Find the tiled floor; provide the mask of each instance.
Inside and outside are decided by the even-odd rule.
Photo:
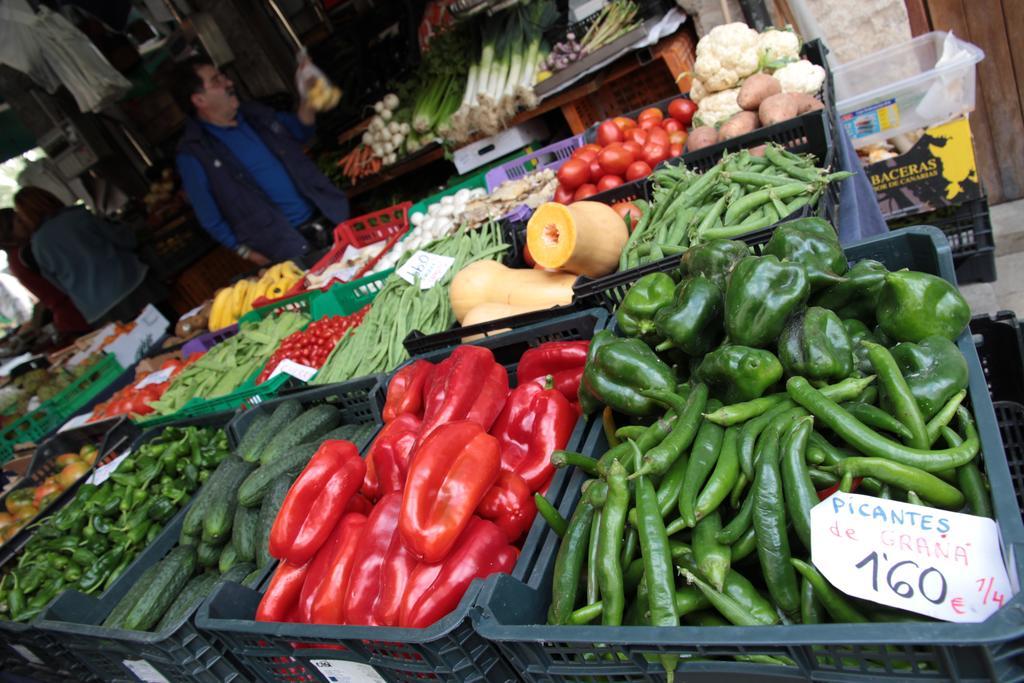
[[[992,283],[965,285],[961,289],[971,306],[974,313],[992,313],[999,310],[1008,310],[1016,312],[1019,317],[1024,317],[1024,199],[991,207],[991,214],[996,252],[996,268],[997,280]]]

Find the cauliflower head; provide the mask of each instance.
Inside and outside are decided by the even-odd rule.
[[[801,42],[796,33],[790,30],[784,30],[769,28],[758,36],[758,52],[763,64],[798,61],[799,57]]]
[[[708,92],[699,78],[693,77],[691,80],[691,85],[689,95],[691,100],[695,103],[699,104],[702,99],[708,95]]]
[[[738,102],[739,87],[709,94],[700,100],[696,116],[700,119],[701,125],[716,126],[724,122],[742,110]]]
[[[824,69],[820,66],[813,64],[806,60],[802,60],[787,65],[775,71],[772,75],[780,81],[784,93],[793,92],[814,95],[820,90],[824,82],[826,74]]]
[[[700,79],[707,92],[714,93],[738,86],[740,80],[758,70],[759,64],[759,34],[741,21],[717,26],[697,42],[694,70],[696,77]]]

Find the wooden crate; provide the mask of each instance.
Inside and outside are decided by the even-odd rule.
[[[169,297],[169,302],[180,315],[210,299],[218,289],[232,283],[237,277],[254,272],[257,268],[253,263],[240,257],[234,252],[226,248],[219,246],[180,274],[173,283]]]

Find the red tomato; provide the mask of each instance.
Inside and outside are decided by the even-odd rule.
[[[649,145],[645,147],[645,152],[642,160],[647,163],[652,169],[669,157],[669,151],[666,146],[654,145]]]
[[[632,129],[637,127],[637,123],[632,119],[628,117],[621,117],[616,117],[612,120],[620,130],[625,131]]]
[[[678,144],[681,145],[685,144],[686,138],[687,140],[687,135],[685,131],[679,130],[680,131],[670,132],[669,135],[669,144],[674,145]]]
[[[582,153],[587,152],[592,152],[595,154],[599,153],[601,149],[601,146],[594,143],[589,143],[584,145],[575,151],[572,156],[574,157],[578,156]]]
[[[653,171],[650,165],[644,161],[634,161],[627,169],[625,177],[627,181],[631,181],[648,176]]]
[[[635,129],[630,130],[628,135],[631,140],[642,146],[642,145],[646,144],[648,134],[646,130],[638,128],[633,128]]]
[[[661,122],[664,117],[664,113],[659,109],[655,107],[651,107],[642,111],[638,117],[638,122],[642,123],[643,121],[648,120],[656,122]]]
[[[573,198],[573,191],[566,189],[560,185],[555,190],[554,201],[561,204],[568,204],[572,202]]]
[[[672,118],[667,118],[661,123],[661,127],[670,134],[674,132],[683,130],[683,125],[678,121]]]
[[[567,190],[575,190],[587,180],[589,172],[587,162],[581,159],[569,159],[562,165],[557,173],[557,177],[561,185]]]
[[[608,120],[601,123],[597,130],[597,141],[599,145],[606,146],[616,142],[620,142],[623,138],[623,132],[612,120]]]
[[[585,183],[576,190],[573,196],[573,201],[582,201],[598,193],[597,187],[591,183]]]
[[[607,147],[602,151],[598,157],[598,162],[606,174],[616,175],[620,176],[624,174],[629,165],[634,161],[633,154],[621,144],[617,143]]]
[[[677,157],[682,155],[683,151],[683,144],[671,144],[669,147],[670,157]]]
[[[589,163],[596,159],[599,152],[597,152],[592,149],[586,149],[582,148],[576,151],[571,158],[581,159]]]
[[[649,118],[639,121],[638,125],[641,130],[648,131],[659,126],[661,122]]]
[[[642,156],[643,152],[643,145],[632,140],[629,140],[623,143],[622,142],[623,147],[630,151],[633,155],[633,158],[636,159]]]
[[[614,210],[625,220],[628,215],[631,220],[627,221],[627,225],[635,226],[642,216],[641,212],[637,206],[631,202],[623,201],[614,204],[610,207]]]
[[[668,111],[670,116],[681,123],[684,127],[688,127],[691,123],[693,116],[697,110],[697,106],[692,100],[685,98],[678,98],[671,101],[668,106]]]
[[[617,175],[605,175],[597,184],[597,188],[600,193],[623,184],[623,179]]]
[[[598,159],[595,159],[590,162],[589,169],[588,182],[596,184],[606,172],[600,164]]]
[[[670,143],[669,134],[663,128],[657,127],[649,130],[647,141],[644,148],[651,146],[658,146],[667,147]]]

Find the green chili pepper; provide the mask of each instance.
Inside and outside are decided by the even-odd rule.
[[[712,585],[718,591],[722,590],[726,575],[729,571],[731,558],[729,546],[718,542],[716,536],[721,529],[721,520],[717,509],[699,521],[694,529],[693,538],[693,549],[699,571]]]
[[[694,508],[694,514],[697,522],[718,508],[734,488],[739,477],[739,467],[738,444],[740,432],[740,428],[735,426],[726,429],[723,438],[719,456],[714,469],[707,483],[697,498]]]
[[[623,570],[619,561],[627,511],[630,497],[626,471],[621,463],[615,462],[610,466],[608,478],[608,497],[602,509],[601,531],[599,545],[599,570],[598,574],[601,597],[604,604],[602,623],[606,625],[621,625],[624,606]]]
[[[804,624],[819,624],[824,622],[824,614],[822,605],[815,592],[812,584],[807,578],[802,576],[801,579],[801,622]]]
[[[852,416],[873,429],[889,432],[904,441],[908,441],[913,438],[911,432],[905,425],[892,415],[871,404],[853,401],[840,404],[842,408]]]
[[[592,519],[594,515],[594,507],[582,499],[571,517],[555,560],[554,577],[552,588],[552,599],[548,614],[549,623],[558,625],[568,623],[576,602],[580,581],[580,576],[587,551]]]
[[[791,558],[790,563],[812,586],[813,592],[825,610],[835,621],[843,623],[868,623],[868,619],[861,614],[837,591],[833,588],[819,571],[807,563],[795,558]]]
[[[913,448],[924,449],[931,445],[927,437],[927,429],[919,406],[891,353],[883,346],[871,342],[863,341],[868,350],[868,356],[878,377],[879,385],[900,422],[905,425],[912,435],[907,444]]]
[[[694,440],[702,420],[701,415],[707,402],[708,390],[704,384],[696,384],[685,399],[671,392],[653,390],[640,392],[645,396],[673,410],[679,417],[669,435],[659,444],[644,455],[640,467],[631,477],[655,475],[663,475]]]
[[[926,471],[883,458],[864,457],[862,458],[849,458],[833,467],[833,471],[844,477],[852,477],[871,476],[885,483],[905,491],[913,491],[922,498],[937,506],[952,510],[958,510],[964,505],[965,497],[958,489]]]
[[[730,522],[723,527],[716,535],[716,539],[719,543],[732,544],[736,542],[750,527],[752,523],[752,519],[754,503],[754,499],[753,495],[748,495],[745,499],[737,513]]]
[[[781,477],[788,518],[792,523],[797,536],[806,549],[810,550],[811,531],[810,526],[810,511],[819,501],[815,487],[811,481],[805,458],[806,447],[813,427],[813,418],[808,416],[797,420],[786,433],[782,443],[781,466]]]

